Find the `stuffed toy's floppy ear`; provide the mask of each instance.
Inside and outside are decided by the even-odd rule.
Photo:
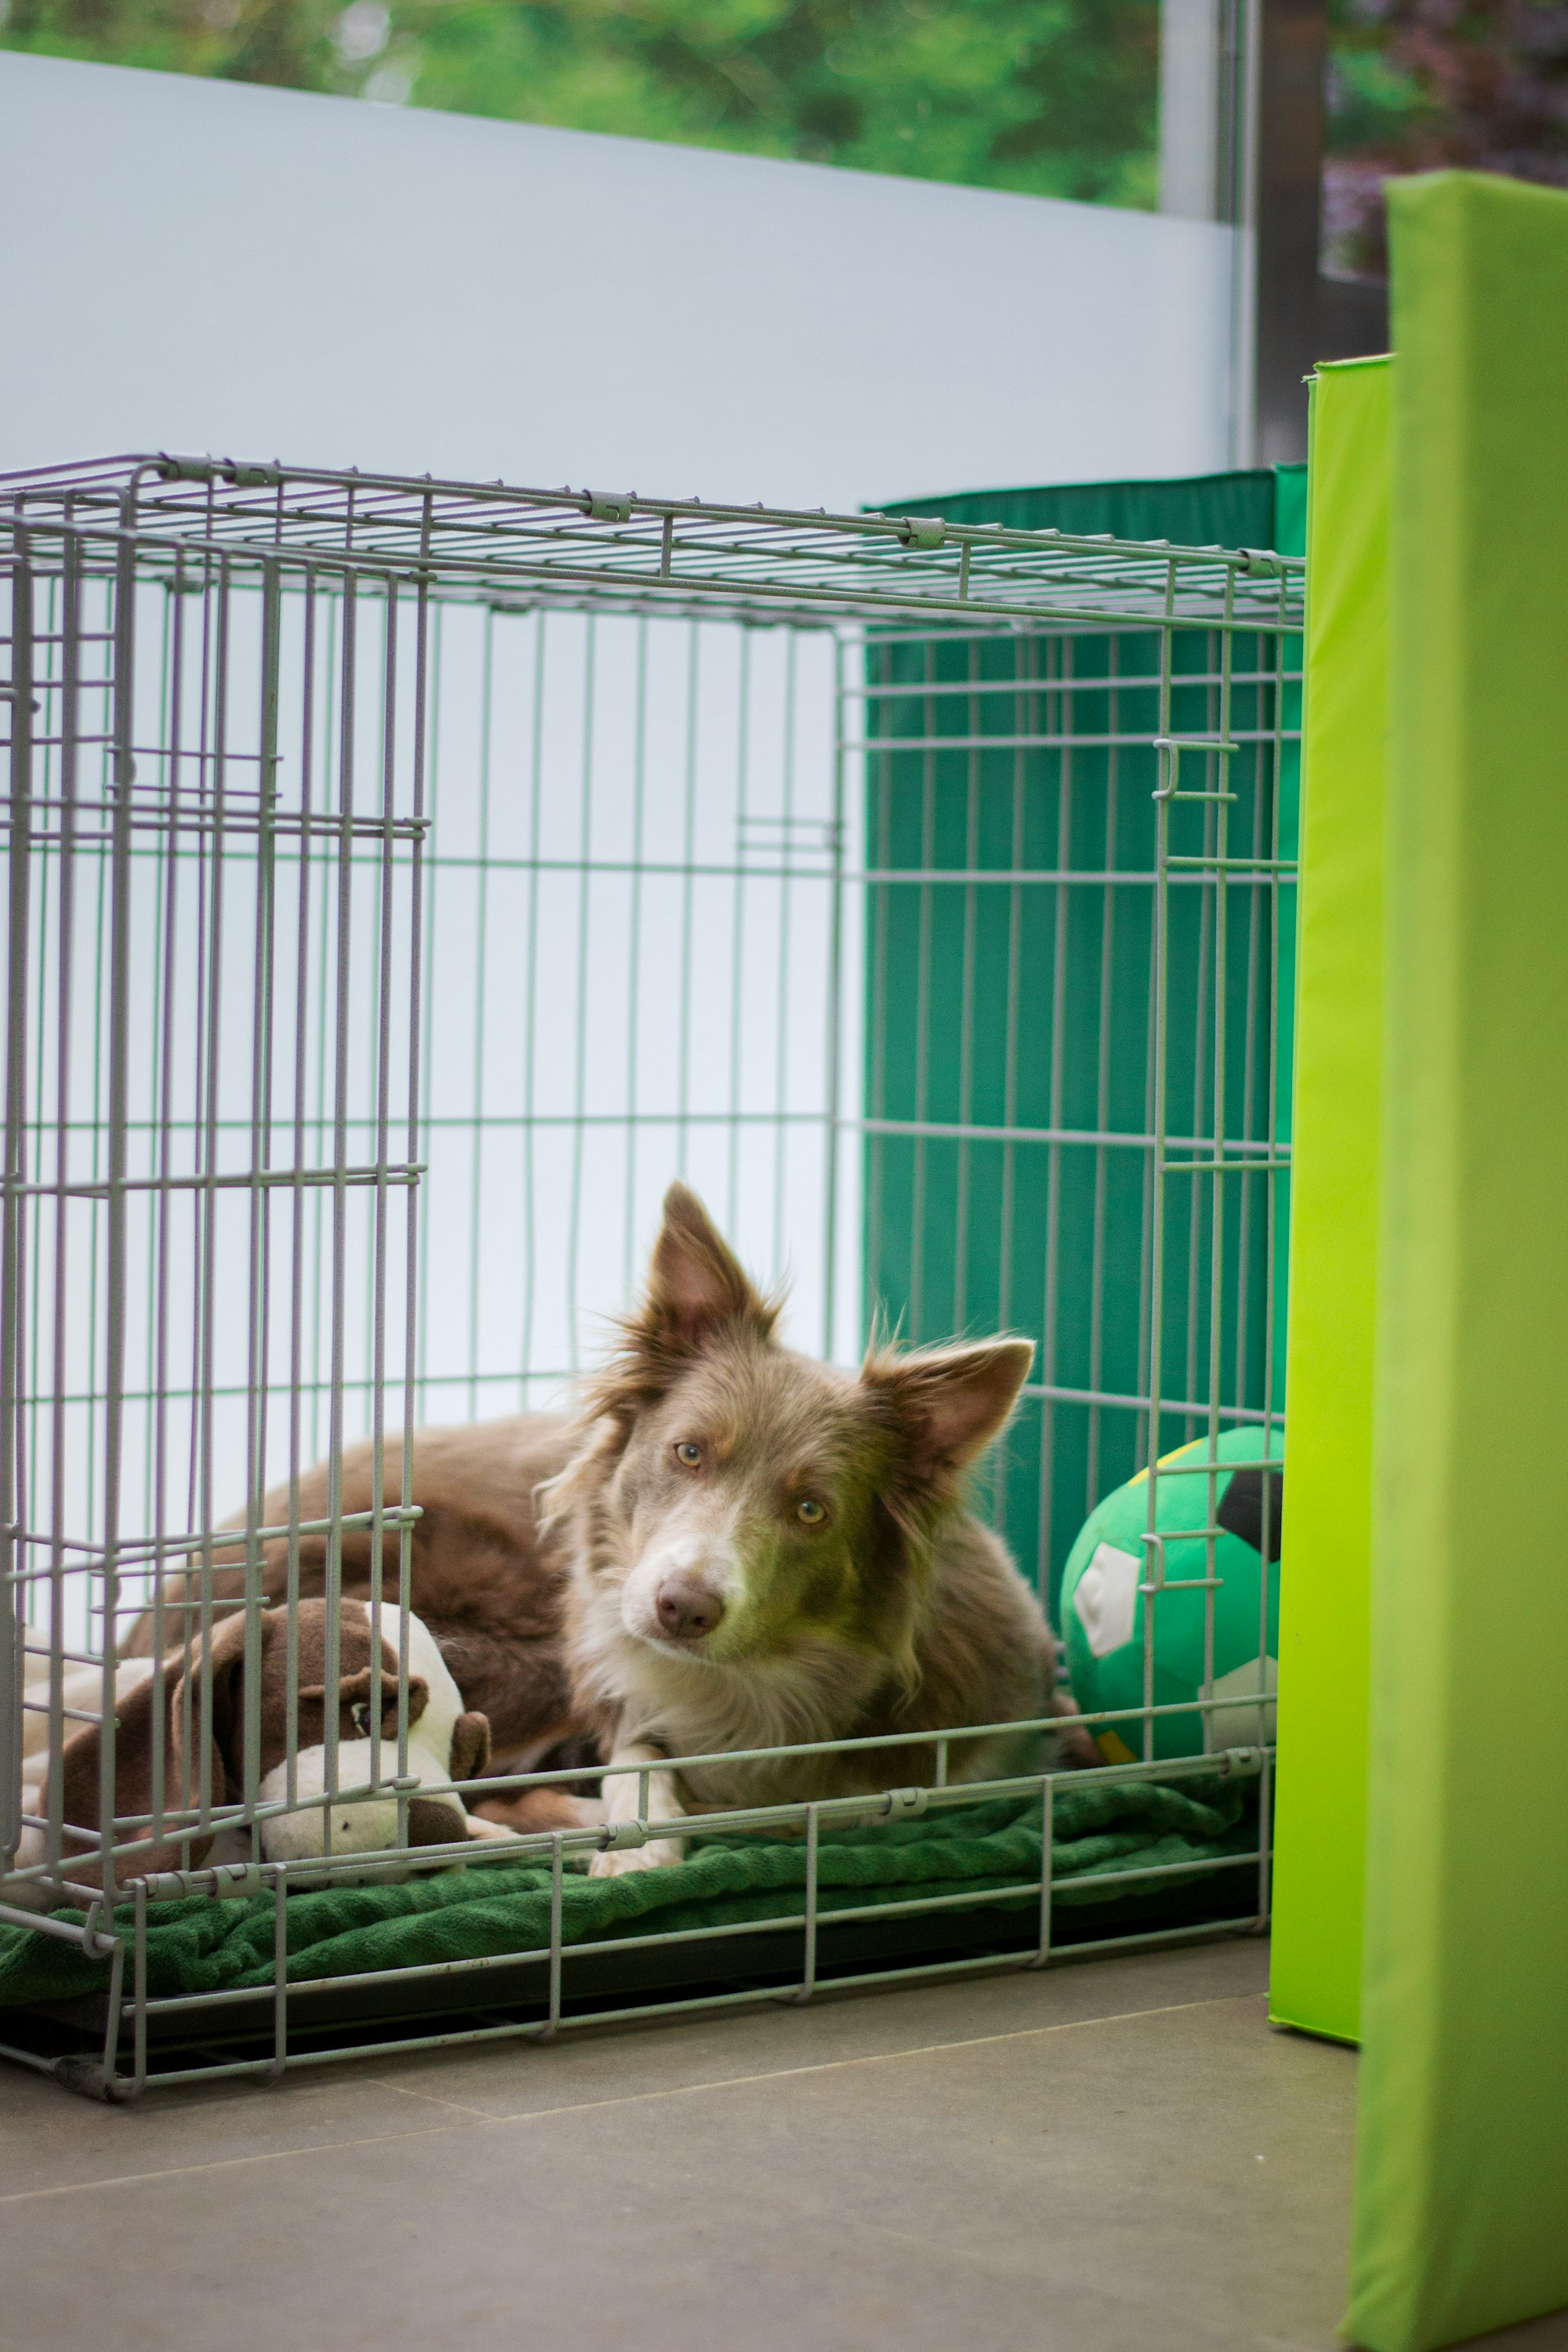
[[[246,1619],[237,1611],[216,1627],[205,1649],[194,1654],[187,1673],[191,1688],[189,1748],[183,1705],[171,1716],[178,1772],[171,1766],[164,1803],[194,1807],[202,1801],[200,1757],[205,1752],[212,1805],[239,1798],[242,1696],[247,1643]],[[262,1615],[258,1646],[265,1647],[273,1631],[268,1614]],[[204,1688],[210,1685],[210,1713],[204,1709]]]
[[[198,1644],[187,1661],[177,1654],[164,1660],[163,1674],[150,1673],[116,1698],[113,1741],[115,1818],[155,1814],[153,1824],[117,1866],[121,1878],[183,1867],[199,1867],[212,1841],[210,1832],[181,1843],[171,1842],[163,1816],[195,1811],[204,1800],[214,1808],[230,1801],[246,1640],[245,1617],[238,1613],[220,1623],[205,1650]],[[61,1750],[63,1814],[68,1858],[75,1843],[83,1859],[68,1861],[69,1875],[84,1883],[99,1884],[98,1865],[68,1830],[100,1831],[102,1727],[92,1725],[73,1735]],[[205,1791],[201,1759],[205,1757]]]
[[[180,1676],[178,1669],[170,1668],[161,1694],[155,1694],[152,1677],[142,1680],[132,1691],[116,1700],[114,1808],[121,1813],[152,1811],[155,1733],[162,1734]],[[63,1843],[72,1876],[98,1884],[97,1869],[79,1860],[87,1849],[69,1836],[72,1829],[96,1832],[100,1828],[102,1748],[101,1727],[94,1725],[72,1734],[61,1749],[62,1818],[67,1829]],[[156,1867],[167,1866],[161,1854]]]
[[[455,1783],[479,1778],[484,1773],[489,1760],[491,1747],[490,1728],[488,1717],[479,1712],[465,1712],[458,1717],[454,1727],[451,1744],[450,1776]]]

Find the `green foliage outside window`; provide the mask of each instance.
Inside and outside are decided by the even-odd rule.
[[[11,0],[0,43],[11,47],[285,86],[1019,191],[1135,205],[1152,205],[1157,194],[1158,0],[353,0],[333,6],[318,0]]]
[[[1568,186],[1568,5],[1562,0],[1330,0],[1329,158],[1324,174],[1324,264],[1337,275],[1382,276],[1387,268],[1382,184],[1389,175],[1456,165]]]
[[[1159,0],[0,0],[0,47],[1045,194],[1145,207],[1157,201]],[[1342,275],[1380,274],[1384,266],[1382,184],[1388,174],[1453,163],[1568,184],[1568,0],[1328,0],[1330,52],[1323,257]]]

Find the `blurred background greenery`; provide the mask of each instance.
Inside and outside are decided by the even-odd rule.
[[[1,39],[5,46],[576,128],[1015,190],[1139,205],[1156,200],[1158,0],[12,0]]]
[[[1159,0],[0,0],[0,47],[112,62],[1092,201],[1148,207],[1157,201]],[[1336,276],[1380,276],[1384,269],[1382,179],[1449,162],[1568,184],[1568,6],[1563,0],[1330,0],[1329,154],[1325,172],[1324,266]]]
[[[1387,273],[1381,184],[1387,175],[1453,164],[1568,186],[1568,7],[1560,0],[1330,0],[1329,123],[1324,178],[1323,261],[1331,275],[1380,277]]]

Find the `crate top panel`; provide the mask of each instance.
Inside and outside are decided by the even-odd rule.
[[[845,515],[658,499],[607,488],[535,489],[163,454],[0,476],[0,533],[26,530],[31,560],[52,570],[70,541],[83,568],[101,574],[133,556],[138,574],[195,591],[209,584],[226,558],[229,577],[252,577],[269,562],[285,582],[424,583],[436,595],[510,609],[559,606],[720,617],[821,626],[845,621],[903,630],[1163,624],[1274,631],[1300,628],[1304,564],[1269,551],[1189,547],[880,514]]]

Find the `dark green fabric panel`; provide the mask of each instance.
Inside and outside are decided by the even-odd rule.
[[[1308,467],[1304,463],[1275,467],[1276,495],[1273,547],[1280,554],[1305,556],[1308,510]]]
[[[873,882],[868,902],[865,1229],[866,1306],[918,1342],[1009,1327],[1037,1339],[1035,1383],[1131,1399],[1145,1386],[1152,1189],[1143,1149],[1029,1140],[1029,1132],[1147,1134],[1154,894],[1150,883],[969,883]],[[868,657],[868,761],[867,861],[873,873],[1114,872],[1147,877],[1155,861],[1159,645],[1152,631],[878,639]],[[1027,1396],[994,1470],[992,1507],[1014,1551],[1054,1607],[1062,1565],[1089,1509],[1147,1460],[1146,1418],[1133,1408]],[[1271,545],[1284,486],[1261,470],[1172,482],[1072,486],[904,501],[896,510],[1199,544]],[[1266,1132],[1272,1048],[1287,1077],[1292,934],[1285,904],[1277,933],[1262,890],[1230,893],[1223,991],[1228,1029],[1224,1095],[1227,1134]],[[1284,1248],[1275,1235],[1271,1378],[1269,1240],[1262,1178],[1234,1183],[1220,1305],[1221,1395],[1256,1407],[1282,1398]],[[1168,1110],[1173,1134],[1212,1132],[1213,893],[1183,887],[1171,893]],[[1196,1176],[1168,1184],[1163,1394],[1206,1399],[1212,1331],[1208,1180]],[[1299,688],[1277,688],[1272,641],[1238,639],[1230,725],[1241,733],[1299,724]],[[1217,638],[1195,630],[1176,640],[1173,730],[1211,736],[1220,725]],[[1250,743],[1232,763],[1231,850],[1271,855],[1277,811],[1270,763]],[[1213,810],[1189,804],[1173,812],[1172,850],[1195,854],[1212,841]],[[1293,754],[1279,777],[1279,854],[1294,855],[1297,785]],[[1162,1423],[1161,1451],[1197,1433],[1191,1417],[1172,1412]],[[887,1132],[910,1124],[993,1130],[968,1138]]]
[[[885,512],[942,515],[956,522],[997,524],[1015,529],[1053,529],[1087,535],[1107,533],[1126,540],[1164,539],[1179,545],[1268,548],[1275,545],[1276,483],[1270,469],[1253,469],[1163,480],[1079,484],[980,491],[889,502]]]
[[[540,1950],[550,1939],[551,1874],[548,1863],[498,1860],[417,1875],[401,1884],[336,1887],[291,1895],[287,1905],[288,1976],[293,1981]],[[929,1818],[824,1833],[819,1846],[818,1900],[822,1915],[869,1903],[905,1904],[925,1894],[993,1888],[999,1902],[1037,1902],[1042,1847],[1040,1801],[1034,1796],[935,1811]],[[1198,1865],[1252,1853],[1257,1842],[1258,1808],[1243,1780],[1200,1777],[1172,1785],[1086,1781],[1058,1788],[1055,1801],[1052,1880],[1056,1903],[1108,1902],[1125,1888],[1096,1883],[1110,1872]],[[661,1869],[598,1879],[570,1870],[563,1884],[563,1936],[568,1945],[801,1916],[807,1858],[803,1840],[731,1836],[705,1839],[689,1861]],[[153,1997],[269,1986],[273,1981],[274,1904],[268,1896],[227,1902],[199,1898],[149,1906],[148,1992]],[[67,1999],[102,1988],[109,1968],[72,1945],[27,1928],[0,1925],[0,2009]],[[135,1913],[127,1906],[114,1915],[117,1932],[130,1935]],[[1135,1881],[1124,1891],[1146,1895],[1149,1883]]]

